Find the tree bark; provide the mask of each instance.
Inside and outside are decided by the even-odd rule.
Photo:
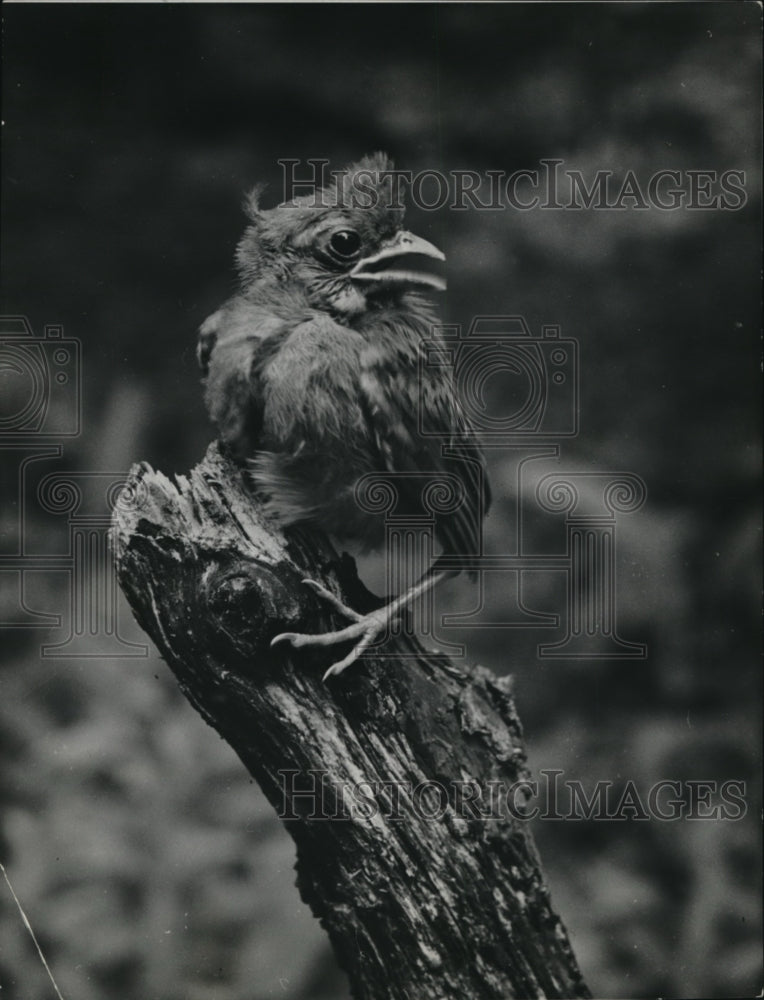
[[[284,535],[265,519],[238,469],[213,444],[199,467],[174,482],[143,464],[135,466],[115,507],[113,537],[119,579],[137,619],[156,644],[192,704],[233,748],[281,816],[297,847],[297,883],[303,898],[325,927],[357,1000],[503,1000],[534,997],[589,998],[561,921],[553,911],[528,824],[512,806],[528,776],[520,724],[507,680],[478,667],[466,669],[408,639],[398,641],[399,660],[365,658],[325,685],[322,670],[339,655],[337,649],[319,653],[268,644],[281,631],[320,631],[343,625],[301,581],[307,576],[320,581],[361,611],[372,607],[373,599],[358,580],[352,560],[338,556],[321,535]]]

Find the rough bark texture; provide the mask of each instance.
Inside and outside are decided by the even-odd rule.
[[[553,911],[528,825],[503,808],[497,818],[476,818],[477,806],[489,802],[491,788],[505,788],[527,777],[521,729],[508,684],[481,668],[468,669],[407,642],[403,660],[365,660],[325,685],[321,671],[338,655],[269,647],[270,638],[283,631],[323,630],[340,624],[301,581],[306,575],[323,582],[361,610],[373,600],[357,579],[352,561],[339,558],[321,536],[285,538],[265,520],[235,467],[213,446],[192,473],[173,482],[145,465],[136,466],[115,510],[114,543],[120,581],[140,624],[154,640],[186,695],[205,719],[230,743],[280,814],[297,847],[298,887],[326,929],[357,1000],[505,1000],[516,997],[589,997],[562,925]],[[364,801],[347,790],[363,782]],[[313,785],[316,796],[290,794]],[[310,816],[346,815],[333,821]]]

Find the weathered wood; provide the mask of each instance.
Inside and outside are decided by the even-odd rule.
[[[478,667],[467,670],[408,641],[402,660],[365,660],[325,685],[320,676],[338,651],[310,652],[268,647],[278,632],[320,630],[340,624],[301,581],[306,575],[325,583],[357,608],[373,601],[357,579],[352,561],[339,558],[323,537],[296,536],[287,540],[265,519],[236,468],[213,445],[197,468],[174,482],[144,465],[136,466],[115,509],[113,538],[120,582],[141,625],[151,636],[196,710],[229,742],[282,817],[297,846],[298,885],[303,898],[322,921],[358,1000],[507,1000],[514,997],[589,997],[562,925],[553,910],[527,823],[507,809],[505,790],[527,778],[521,728],[507,682]],[[292,795],[290,790],[310,788],[313,781],[316,795]]]

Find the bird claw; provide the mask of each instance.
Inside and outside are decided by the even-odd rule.
[[[350,652],[342,659],[330,666],[323,675],[324,683],[331,677],[337,676],[361,657],[365,651],[369,647],[386,631],[389,626],[398,621],[397,617],[391,619],[384,609],[373,612],[358,620],[357,626],[362,628],[359,640]]]
[[[308,646],[323,647],[357,639],[353,649],[343,658],[328,668],[324,674],[323,680],[336,676],[361,657],[364,652],[396,619],[392,619],[386,607],[363,616],[347,607],[330,591],[315,581],[307,579],[302,582],[308,586],[319,596],[326,600],[337,612],[351,619],[352,624],[335,631],[316,635],[297,633],[280,633],[270,643],[272,648],[278,644],[289,643],[294,649]]]
[[[273,648],[279,644],[288,643],[296,648],[306,644],[305,640],[312,637],[298,633],[281,633],[274,637],[270,643],[270,647]]]
[[[361,620],[363,616],[358,613],[353,609],[343,603],[336,595],[321,584],[311,579],[307,578],[301,581],[304,585],[309,587],[318,596],[333,607],[337,612],[352,621],[356,622]]]

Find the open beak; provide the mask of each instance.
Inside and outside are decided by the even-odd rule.
[[[377,253],[364,258],[358,262],[350,273],[350,277],[354,281],[372,284],[385,285],[397,284],[418,287],[427,287],[442,291],[446,290],[446,281],[442,272],[445,255],[431,243],[406,231],[401,231],[383,245]]]

